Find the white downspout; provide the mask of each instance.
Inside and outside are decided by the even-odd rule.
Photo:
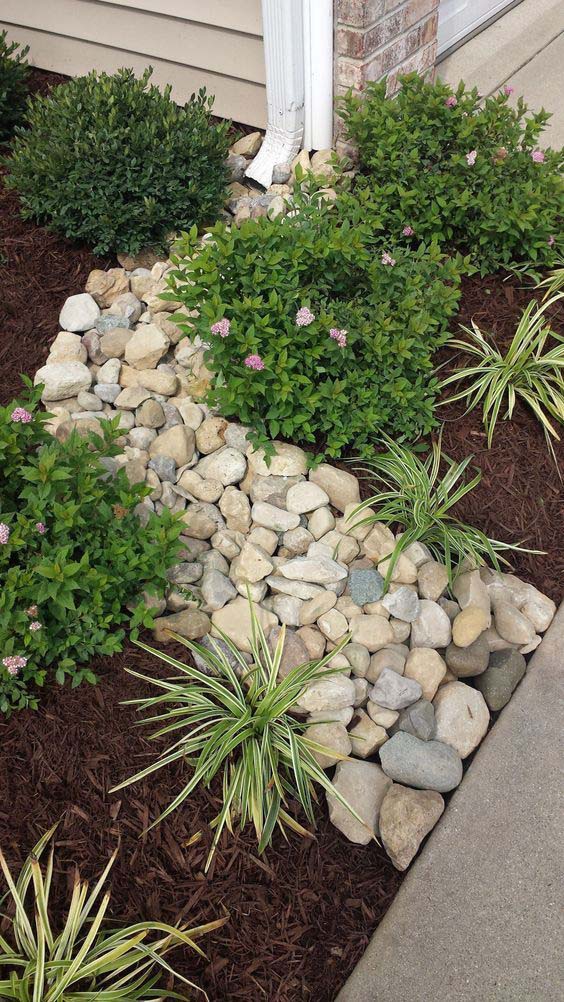
[[[266,135],[259,152],[246,171],[246,176],[267,187],[271,184],[273,168],[278,164],[290,163],[301,148],[304,128],[304,41],[303,0],[262,0],[263,28],[268,116]]]
[[[304,139],[303,145],[306,150],[317,150],[331,148],[333,140],[333,0],[303,0],[305,79],[305,106]]]

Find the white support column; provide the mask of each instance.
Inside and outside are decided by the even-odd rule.
[[[281,163],[289,163],[299,151],[302,145],[304,122],[304,36],[303,0],[262,0],[263,27],[268,115],[268,123],[265,138],[258,154],[246,171],[246,176],[267,187],[271,184],[273,167]]]
[[[315,150],[331,148],[333,140],[333,0],[303,0],[305,89],[304,149]]]

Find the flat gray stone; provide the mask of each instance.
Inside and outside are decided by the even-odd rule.
[[[402,676],[390,668],[384,668],[369,693],[370,700],[386,708],[396,710],[403,709],[421,698],[422,692],[421,686],[416,680]]]
[[[490,710],[499,711],[508,703],[514,690],[525,674],[526,668],[526,661],[522,654],[513,649],[508,648],[492,652],[490,656],[488,668],[476,680],[476,686],[482,693]]]
[[[427,741],[434,737],[436,729],[434,708],[432,703],[427,700],[422,698],[401,711],[398,720],[390,730],[391,735],[397,731],[402,731],[412,734],[422,740]]]
[[[395,781],[415,788],[435,790],[439,792],[447,792],[458,786],[462,778],[462,762],[456,751],[450,746],[435,740],[423,741],[411,734],[401,731],[393,735],[380,749],[380,758],[383,771]]]
[[[387,594],[382,598],[382,603],[392,616],[404,622],[411,623],[417,618],[419,611],[420,603],[416,592],[406,586],[402,586],[395,591]]]
[[[384,577],[375,569],[367,568],[353,569],[350,572],[348,582],[348,590],[354,603],[361,607],[367,604],[378,601],[382,597],[383,593]]]

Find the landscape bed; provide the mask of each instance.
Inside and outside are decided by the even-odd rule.
[[[0,724],[3,806],[0,810],[0,845],[18,862],[57,817],[63,818],[57,837],[65,873],[75,861],[85,877],[92,877],[119,839],[122,847],[113,874],[112,914],[119,919],[212,920],[226,907],[231,921],[204,941],[208,961],[176,961],[180,971],[198,978],[212,1000],[265,998],[289,1002],[300,997],[330,1002],[360,956],[402,880],[379,845],[353,847],[328,823],[324,799],[320,800],[315,841],[276,837],[273,846],[259,859],[252,833],[224,840],[207,876],[202,873],[210,839],[205,822],[217,809],[218,799],[199,789],[177,813],[140,841],[137,832],[167,804],[181,777],[174,769],[110,796],[105,791],[118,781],[147,763],[132,747],[150,748],[133,728],[135,712],[119,700],[146,694],[123,670],[126,666],[155,675],[163,673],[155,659],[129,644],[122,654],[99,661],[100,685],[72,691],[48,684],[37,712],[25,711]],[[501,423],[492,449],[488,451],[478,410],[464,416],[464,404],[451,404],[439,414],[445,422],[443,449],[456,460],[471,453],[482,472],[482,483],[458,505],[457,515],[493,537],[546,551],[543,556],[516,553],[511,561],[516,573],[558,601],[564,567],[564,545],[557,527],[562,514],[561,485],[538,422],[519,404],[512,422]],[[15,197],[0,187],[0,279],[4,290],[0,366],[2,371],[1,404],[19,394],[22,371],[32,376],[44,362],[57,329],[58,313],[66,297],[82,291],[89,271],[114,265],[112,258],[101,259],[18,218]],[[460,313],[450,327],[475,320],[482,329],[494,332],[500,346],[508,343],[531,292],[519,279],[495,276],[464,278]],[[203,826],[204,841],[187,849],[186,842]],[[552,318],[557,330],[563,321],[563,304]],[[67,889],[61,876],[60,901]],[[446,350],[437,361],[450,357]]]

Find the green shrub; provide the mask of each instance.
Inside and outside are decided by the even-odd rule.
[[[198,334],[209,346],[205,359],[217,376],[208,400],[227,417],[235,417],[254,428],[254,442],[261,444],[280,435],[299,443],[315,443],[318,452],[337,457],[347,445],[362,454],[373,436],[384,428],[398,436],[412,437],[432,426],[436,381],[432,375],[432,353],[444,342],[449,317],[455,312],[459,295],[457,262],[443,259],[436,245],[405,248],[375,236],[363,219],[364,205],[345,195],[335,206],[297,195],[297,211],[285,218],[251,220],[231,230],[220,222],[211,230],[211,237],[199,248],[196,228],[178,242],[171,279],[171,299],[178,299],[188,311],[199,310],[199,315],[179,322],[188,335]],[[314,315],[313,321],[300,324],[304,307]]]
[[[527,107],[521,98],[515,109],[508,105],[509,89],[480,103],[477,90],[466,91],[462,81],[454,93],[444,82],[427,83],[415,74],[402,77],[402,88],[394,99],[386,97],[386,82],[369,84],[362,99],[350,94],[341,100],[340,107],[350,138],[357,144],[364,176],[359,183],[369,188],[373,210],[391,233],[399,237],[406,226],[414,230],[414,239],[429,240],[435,237],[442,245],[467,251],[482,274],[523,261],[540,267],[554,264],[562,237],[562,219],[564,212],[563,151],[539,151],[540,136],[550,116],[543,110],[527,117]]]
[[[7,184],[19,193],[24,218],[33,218],[67,237],[89,244],[97,254],[113,250],[134,254],[144,247],[162,248],[170,231],[214,220],[224,201],[227,179],[228,124],[213,125],[210,116],[213,98],[207,98],[203,89],[183,107],[172,102],[168,86],[163,93],[149,82],[151,69],[137,79],[131,70],[123,69],[113,75],[91,73],[56,87],[49,96],[36,96],[29,106],[26,129],[18,130],[14,140]]]
[[[29,72],[29,68],[25,58],[29,51],[29,46],[21,49],[18,42],[7,43],[7,31],[1,31],[0,36],[0,142],[5,141],[11,134],[14,127],[19,121],[23,114],[27,98],[27,80]]]
[[[175,562],[181,525],[168,512],[159,517],[151,513],[146,527],[142,529],[134,509],[147,492],[146,484],[129,485],[123,470],[110,478],[100,459],[117,454],[115,421],[106,423],[103,438],[83,439],[75,431],[65,443],[53,438],[45,429],[46,414],[36,410],[40,392],[38,388],[22,403],[17,401],[0,410],[0,658],[0,711],[38,705],[33,686],[42,684],[51,665],[58,683],[70,676],[74,687],[84,680],[97,681],[90,667],[79,667],[96,654],[111,654],[121,649],[124,631],[120,626],[129,619],[134,636],[139,625],[150,625],[154,616],[140,599],[142,590],[164,593],[167,568]],[[136,604],[131,617],[123,607],[133,600]]]

